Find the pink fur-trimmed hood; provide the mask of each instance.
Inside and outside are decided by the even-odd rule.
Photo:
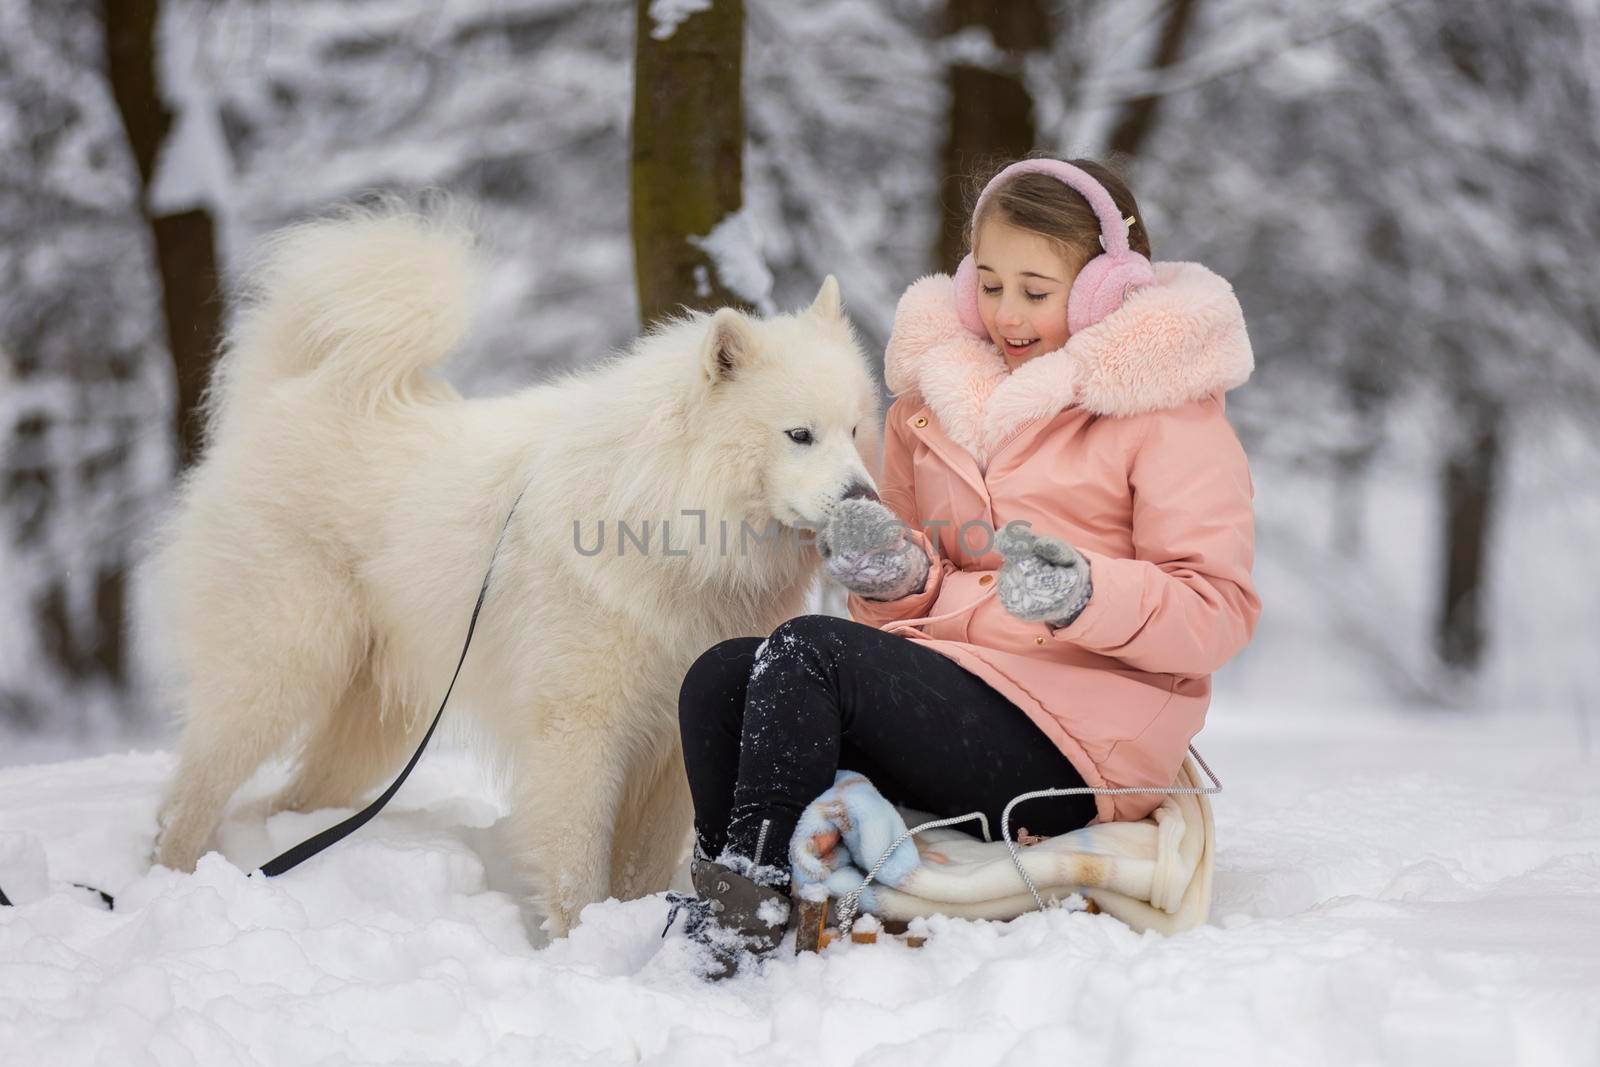
[[[885,382],[894,394],[917,392],[930,406],[944,432],[983,465],[996,448],[1029,423],[1076,405],[1099,415],[1124,416],[1174,408],[1246,382],[1254,366],[1242,310],[1228,281],[1197,263],[1155,263],[1155,284],[1131,293],[1123,306],[1099,323],[1072,336],[1060,349],[1031,359],[1011,373],[994,345],[967,332],[958,319],[952,278],[934,274],[911,284],[899,302],[885,360]]]

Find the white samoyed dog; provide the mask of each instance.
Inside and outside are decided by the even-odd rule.
[[[676,721],[679,684],[695,657],[733,635],[764,635],[802,610],[820,558],[810,535],[845,497],[871,494],[881,446],[877,388],[830,276],[808,310],[758,320],[732,309],[684,316],[642,336],[628,351],[588,370],[499,398],[465,400],[432,372],[463,341],[481,276],[470,230],[448,211],[419,213],[391,206],[291,228],[265,243],[230,328],[208,397],[206,446],[150,564],[183,729],[178,766],[162,809],[157,863],[192,870],[238,787],[272,755],[297,750],[297,769],[273,807],[299,811],[350,806],[399,769],[419,740],[451,679],[483,577],[504,531],[476,633],[451,700],[503,748],[514,781],[505,841],[552,933],[568,932],[586,904],[612,896],[628,899],[664,889],[689,847],[691,811]]]

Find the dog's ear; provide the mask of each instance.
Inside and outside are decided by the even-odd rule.
[[[733,308],[724,307],[715,312],[711,319],[702,354],[702,366],[707,379],[713,383],[731,380],[756,357],[757,342],[749,320],[739,311]]]
[[[825,320],[838,320],[843,318],[842,298],[839,284],[835,276],[830,274],[825,279],[809,311],[812,315]]]

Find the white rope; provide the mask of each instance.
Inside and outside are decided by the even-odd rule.
[[[982,812],[975,811],[964,815],[928,821],[902,832],[884,852],[868,873],[862,883],[840,899],[837,911],[842,935],[849,935],[856,917],[860,897],[901,844],[910,837],[927,830],[976,819],[980,821],[984,840],[992,841],[987,816]]]
[[[1222,792],[1223,785],[1198,751],[1191,744],[1188,750],[1213,784],[1199,787],[1078,787],[1038,790],[1018,795],[1008,803],[1002,814],[1002,837],[1020,876],[1041,911],[1046,910],[1046,905],[1022,862],[1019,850],[1010,834],[1010,817],[1012,809],[1019,803],[1037,798],[1082,795],[1109,796],[1134,795],[1214,795]],[[976,818],[982,821],[985,841],[991,840],[985,816],[979,811],[960,816],[926,822],[903,832],[878,860],[861,884],[840,899],[838,912],[841,934],[848,935],[855,920],[860,897],[898,847],[909,837],[926,830],[946,826]]]
[[[1040,911],[1045,910],[1046,906],[1035,885],[1022,863],[1017,845],[1012,840],[1009,827],[1011,811],[1017,804],[1030,799],[1055,796],[1087,795],[1106,796],[1133,795],[1213,795],[1222,792],[1222,783],[1191,744],[1188,749],[1213,783],[1212,787],[1123,787],[1113,788],[1081,787],[1040,790],[1022,794],[1012,799],[1002,813],[1002,836],[1018,872]]]

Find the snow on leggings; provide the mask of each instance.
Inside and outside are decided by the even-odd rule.
[[[752,637],[725,640],[703,653],[686,673],[679,694],[679,725],[694,808],[697,847],[713,859],[725,850],[760,864],[787,866],[787,847],[802,810],[831,785],[838,768],[864,773],[890,801],[944,817],[982,810],[997,833],[1003,808],[1018,793],[1045,788],[1083,786],[1082,776],[1025,713],[975,675],[918,642],[849,619],[809,614],[781,624],[766,641]],[[1014,810],[1012,824],[1035,834],[1054,835],[1082,827],[1096,816],[1094,796],[1031,799]],[[761,856],[754,855],[764,821],[770,820]]]

